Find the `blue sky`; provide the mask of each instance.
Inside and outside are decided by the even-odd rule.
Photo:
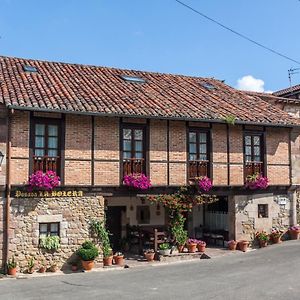
[[[270,90],[274,91],[289,85],[287,71],[290,67],[300,67],[293,63],[276,56],[241,39],[179,5],[173,0],[25,0],[0,0],[0,54],[4,55],[55,61],[60,61],[171,73],[218,78],[233,86],[237,86],[237,80],[249,75],[241,81],[242,86],[249,86],[259,90]],[[182,0],[193,7],[244,34],[295,59],[300,61],[300,40],[299,36],[300,20],[300,0],[254,0],[250,1],[236,0]],[[300,83],[300,73],[293,76],[293,84]],[[255,81],[252,77],[263,81]]]

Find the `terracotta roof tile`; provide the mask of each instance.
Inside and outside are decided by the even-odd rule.
[[[257,96],[244,93],[226,85],[220,81],[214,79],[129,70],[53,62],[6,57],[0,56],[0,102],[7,106],[28,109],[46,109],[67,112],[96,113],[105,115],[134,116],[166,118],[175,118],[189,120],[217,120],[222,121],[227,115],[234,115],[239,122],[247,123],[248,122],[283,125],[300,125],[299,120],[292,118],[288,114]],[[125,81],[120,75],[136,76],[145,79],[146,83],[134,83]],[[23,71],[23,65],[29,65],[37,68],[37,74]],[[213,85],[213,89],[205,88],[204,84]]]

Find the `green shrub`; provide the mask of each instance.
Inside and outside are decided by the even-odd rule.
[[[90,241],[87,241],[83,243],[80,249],[78,249],[77,254],[83,261],[90,261],[95,259],[99,254],[99,252],[96,246]]]
[[[40,248],[42,248],[48,250],[57,250],[60,246],[60,240],[59,236],[45,236],[40,238],[40,245],[39,243]]]
[[[159,245],[159,249],[162,250],[167,250],[171,248],[169,244],[170,243],[163,243]]]
[[[7,265],[8,269],[12,269],[16,268],[17,264],[17,262],[15,260],[14,255],[9,261],[8,259]]]

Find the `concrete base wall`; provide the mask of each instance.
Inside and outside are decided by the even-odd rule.
[[[37,265],[43,261],[49,267],[52,263],[56,263],[60,268],[66,263],[85,240],[91,240],[89,226],[90,219],[104,220],[104,198],[101,196],[85,196],[83,197],[47,198],[34,198],[12,199],[11,206],[11,221],[9,249],[9,256],[15,256],[19,268],[22,272],[26,268],[29,259],[33,257]],[[51,223],[54,222],[60,222],[60,232],[61,246],[56,252],[47,252],[39,247],[39,223]]]

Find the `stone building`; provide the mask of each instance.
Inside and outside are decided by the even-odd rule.
[[[172,193],[181,186],[192,184],[194,177],[206,176],[212,179],[213,187],[210,193],[218,197],[219,201],[212,204],[196,207],[188,216],[187,226],[190,236],[202,236],[204,232],[223,232],[225,239],[253,239],[256,230],[270,230],[273,226],[286,227],[295,223],[295,191],[300,179],[295,175],[292,163],[296,164],[299,153],[299,121],[280,109],[255,95],[248,95],[234,89],[215,79],[202,78],[33,60],[4,57],[0,57],[0,160],[2,155],[0,178],[2,196],[0,200],[0,261],[3,265],[10,256],[15,255],[21,267],[25,267],[27,261],[31,256],[38,260],[56,261],[61,265],[70,257],[83,241],[90,238],[89,223],[92,219],[102,220],[106,209],[107,221],[115,248],[119,247],[120,240],[128,235],[128,227],[153,228],[167,226],[167,217],[163,207],[150,205],[144,197],[149,194]],[[61,185],[51,192],[35,191],[30,193],[26,187],[29,176],[38,170],[54,170],[60,177]],[[123,185],[123,176],[132,173],[144,173],[151,179],[152,187],[149,191],[134,190]],[[43,251],[38,247],[41,234],[59,235],[61,246],[54,254]],[[269,187],[263,190],[250,190],[245,187],[246,176],[258,173],[269,178]]]

